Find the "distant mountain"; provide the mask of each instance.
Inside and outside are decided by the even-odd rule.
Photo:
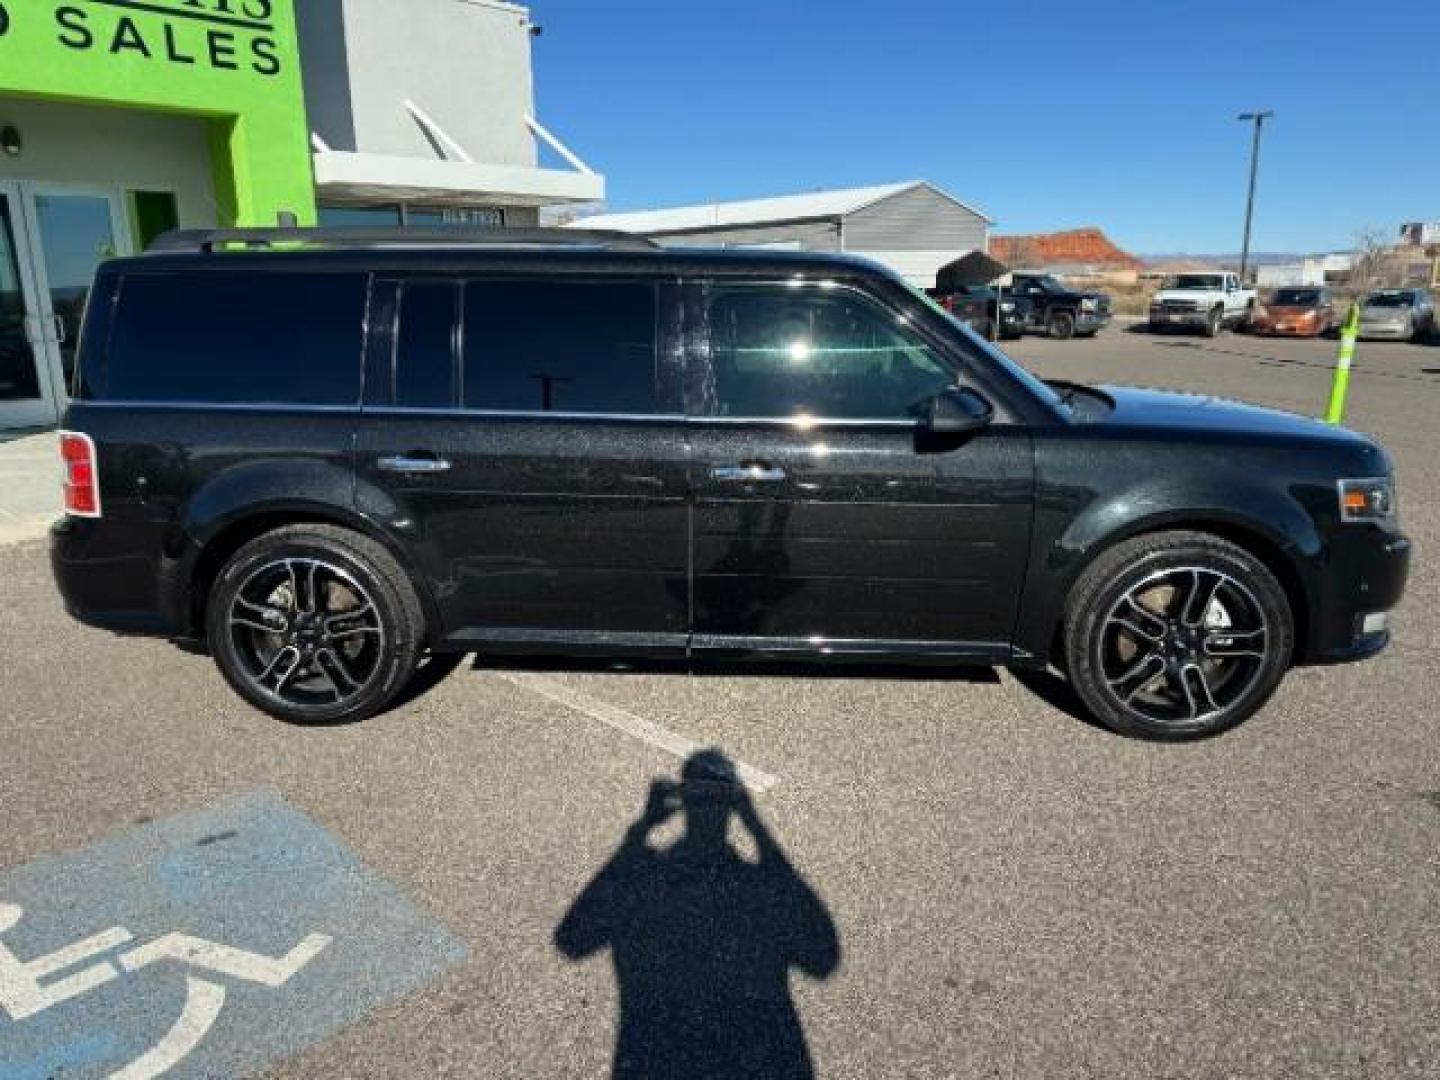
[[[1010,265],[1020,267],[1068,265],[1091,266],[1138,270],[1144,267],[1143,261],[1116,246],[1097,226],[1087,226],[1064,231],[1040,234],[1002,235],[991,236],[989,253],[995,258]]]

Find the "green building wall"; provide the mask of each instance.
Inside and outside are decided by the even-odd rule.
[[[187,114],[207,120],[216,195],[222,225],[259,226],[276,224],[281,214],[293,214],[301,225],[315,222],[315,193],[292,0],[0,0],[0,94]],[[104,178],[104,162],[96,162],[96,178]]]

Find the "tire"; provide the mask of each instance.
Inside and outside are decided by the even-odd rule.
[[[231,688],[253,706],[285,722],[299,724],[355,723],[378,713],[411,681],[424,646],[426,630],[422,606],[405,571],[383,546],[357,532],[332,526],[307,524],[284,527],[252,540],[235,554],[216,577],[207,604],[206,630],[212,657]]]
[[[1285,591],[1264,563],[1239,546],[1205,532],[1176,531],[1136,536],[1103,553],[1078,579],[1067,602],[1063,636],[1065,670],[1078,695],[1099,722],[1119,734],[1158,741],[1184,741],[1214,736],[1238,726],[1263,707],[1283,679],[1294,651],[1294,621]]]
[[[1048,323],[1049,336],[1054,339],[1061,340],[1067,340],[1073,337],[1075,333],[1075,317],[1073,313],[1066,311],[1059,311],[1051,314]]]
[[[1206,338],[1214,338],[1218,336],[1223,328],[1224,320],[1223,309],[1217,307],[1209,313],[1203,331]]]

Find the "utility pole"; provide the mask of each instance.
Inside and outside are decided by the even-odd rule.
[[[1248,267],[1255,193],[1257,179],[1261,138],[1264,122],[1274,115],[1273,111],[1265,110],[1239,114],[1237,120],[1254,123],[1253,133],[1251,163],[1240,271],[1240,279],[1242,286],[1246,283],[1246,276]]]

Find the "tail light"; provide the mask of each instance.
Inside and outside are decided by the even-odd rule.
[[[94,441],[86,434],[73,432],[60,432],[60,449],[64,471],[63,488],[65,513],[75,516],[95,518],[101,517],[101,507],[98,476],[98,461]]]

